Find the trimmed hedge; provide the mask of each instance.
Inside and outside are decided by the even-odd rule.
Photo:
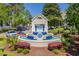
[[[57,48],[61,48],[62,46],[62,42],[52,42],[48,44],[48,50],[50,50],[50,51]]]
[[[58,49],[54,49],[54,50],[51,51],[54,52],[56,54],[58,54],[62,52]]]
[[[57,34],[58,32],[58,30],[56,29],[52,29],[54,30],[48,30],[49,33]]]
[[[29,49],[18,48],[16,51],[18,52],[16,53],[21,53],[25,54],[29,53]]]
[[[7,32],[9,30],[16,30],[16,28],[2,28],[1,31],[3,32]]]
[[[24,54],[25,54],[29,53],[29,49],[25,49],[21,52]]]
[[[16,53],[20,53],[24,50],[20,48],[19,48],[16,50],[18,52]]]
[[[64,28],[58,27],[60,28],[51,29],[53,30],[48,30],[49,33],[57,34],[58,33],[63,33],[64,32]]]
[[[25,48],[30,49],[30,44],[26,42],[17,42],[15,45],[15,49],[21,48],[25,49],[27,49]]]

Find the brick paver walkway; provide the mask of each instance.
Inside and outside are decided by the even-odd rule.
[[[32,47],[30,53],[26,54],[29,56],[54,56],[55,54],[51,52],[45,47]]]

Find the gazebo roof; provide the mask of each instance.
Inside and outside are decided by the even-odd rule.
[[[36,20],[35,19],[35,18],[40,17],[41,17],[48,21],[48,20],[44,15],[40,13],[41,14],[36,15],[38,16],[33,17],[32,21]]]

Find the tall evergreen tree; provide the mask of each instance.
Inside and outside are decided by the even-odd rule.
[[[75,26],[78,31],[78,35],[79,33],[79,4],[71,3],[73,4],[69,4],[69,7],[68,7],[66,15],[67,15],[66,22],[67,20],[68,25],[72,26],[73,28]]]
[[[42,13],[44,14],[42,15],[44,15],[49,19],[48,23],[50,27],[52,26],[56,26],[57,27],[62,24],[63,21],[61,17],[60,10],[58,4],[54,4],[56,3],[52,4],[54,3],[48,3],[44,5]]]

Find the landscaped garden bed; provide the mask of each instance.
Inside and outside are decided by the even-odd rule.
[[[3,56],[12,56],[19,55],[19,53],[21,53],[26,54],[30,52],[30,44],[25,42],[18,42],[18,39],[14,37],[7,37],[9,38],[3,37],[5,38],[1,37],[0,40],[0,55]]]
[[[56,54],[57,55],[61,55],[63,53],[67,53],[67,55],[71,55],[76,56],[74,55],[79,55],[79,4],[71,3],[73,4],[67,4],[69,5],[68,7],[64,9],[64,12],[62,11],[60,7],[61,7],[60,4],[56,4],[50,3],[44,4],[43,8],[40,10],[42,10],[41,14],[40,14],[36,16],[32,19],[32,16],[28,9],[28,8],[25,7],[25,4],[19,4],[15,3],[17,4],[12,3],[12,4],[10,3],[6,4],[2,3],[4,4],[0,4],[0,9],[1,7],[0,12],[1,10],[0,15],[0,34],[2,34],[1,36],[0,37],[0,55],[6,56],[11,55],[23,54],[25,55],[29,53],[31,49],[31,46],[36,45],[38,47],[42,47],[44,45],[44,47],[45,47],[49,46],[48,47],[47,51],[49,51]],[[44,42],[44,44],[43,44],[39,44],[41,43]],[[39,54],[42,53],[41,50]],[[38,44],[33,44],[33,43],[37,43]],[[39,7],[38,5],[38,9],[39,11]],[[36,11],[35,9],[34,11]],[[5,33],[3,34],[1,33]],[[6,33],[6,37],[5,35]],[[28,4],[27,5],[28,7]],[[12,30],[14,31],[11,31]],[[52,43],[49,43],[50,42]],[[48,45],[45,45],[46,44]]]
[[[22,53],[26,54],[30,52],[30,44],[26,42],[17,42],[15,45],[15,49],[18,53]]]
[[[51,50],[58,48],[61,48],[62,46],[62,42],[53,42],[48,44],[48,49]]]

